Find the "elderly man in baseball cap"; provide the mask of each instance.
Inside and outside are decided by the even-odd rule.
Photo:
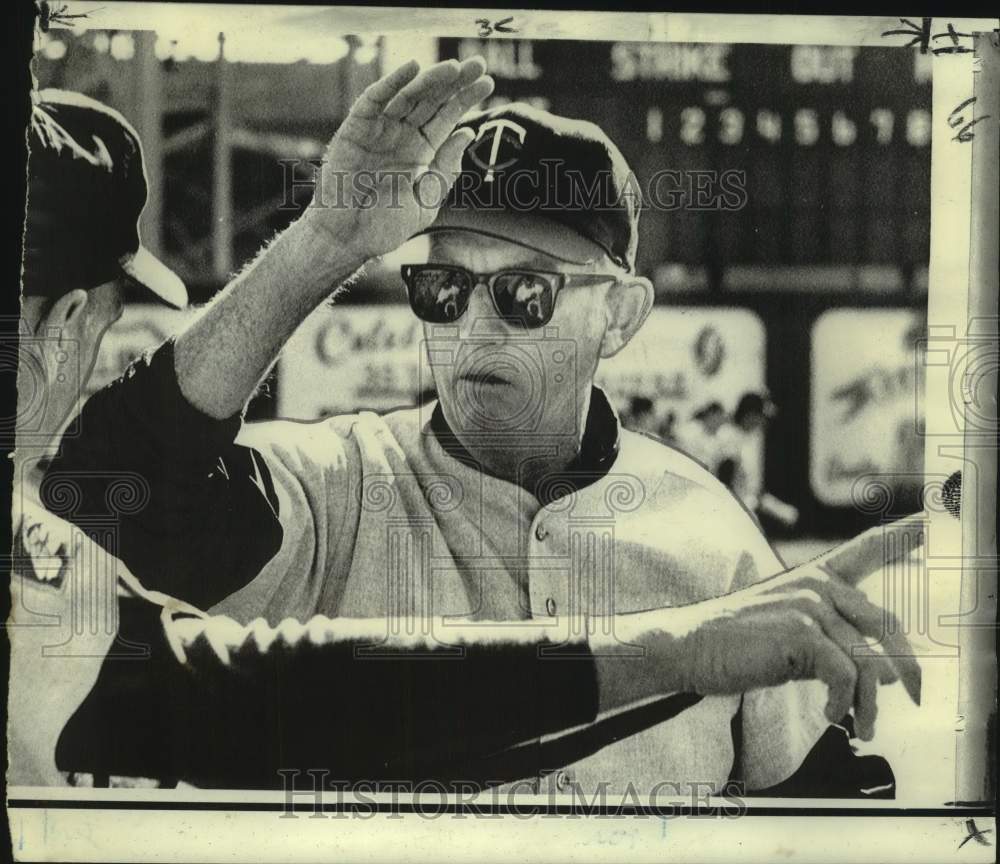
[[[641,326],[653,305],[651,282],[635,274],[639,207],[638,187],[620,151],[595,124],[561,117],[517,103],[466,117],[457,129],[475,134],[462,157],[461,172],[434,221],[422,232],[430,236],[430,262],[401,267],[410,307],[425,324],[429,365],[440,400],[430,419],[430,430],[456,454],[466,453],[489,474],[512,480],[544,502],[555,491],[542,488],[555,482],[561,495],[611,469],[621,445],[617,421],[601,389],[591,386],[598,362],[619,352]],[[524,607],[521,598],[511,594],[502,618]]]
[[[642,783],[644,796],[669,780],[675,792],[720,790],[734,771],[752,789],[770,788],[792,775],[824,731],[853,707],[863,737],[873,735],[877,684],[900,677],[917,700],[920,670],[902,636],[852,584],[882,563],[881,546],[869,537],[829,562],[786,572],[747,512],[705,469],[657,441],[622,429],[606,396],[593,382],[598,363],[624,349],[645,320],[653,301],[650,283],[634,273],[639,203],[624,158],[599,127],[517,105],[466,116],[493,88],[481,58],[438,64],[422,72],[410,62],[365,90],[331,141],[311,206],[185,330],[84,406],[84,435],[66,441],[53,469],[142,471],[150,486],[149,506],[123,519],[118,541],[124,561],[153,586],[246,623],[323,615],[383,621],[386,642],[415,631],[434,644],[448,644],[452,617],[495,623],[497,634],[522,621],[558,645],[582,638],[612,665],[598,668],[599,707],[621,706],[666,693],[690,695],[679,717],[634,736],[636,725],[605,724],[595,739],[563,738],[510,757],[493,778],[538,782],[544,768],[564,764],[557,786]],[[365,264],[420,234],[430,235],[430,258],[404,263],[400,274],[411,308],[424,325],[426,357],[439,399],[414,409],[333,417],[319,423],[242,423],[242,409],[296,327]],[[542,705],[550,687],[534,676],[520,683]],[[853,650],[881,636],[892,641],[886,652]],[[353,711],[332,689],[330,710]],[[82,485],[84,504],[98,494]]]

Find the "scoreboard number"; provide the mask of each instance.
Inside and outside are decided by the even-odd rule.
[[[875,129],[877,143],[881,145],[886,145],[891,144],[894,121],[893,113],[889,110],[884,108],[877,108],[872,110],[870,117],[870,121]]]
[[[774,111],[769,109],[760,109],[757,113],[756,126],[758,135],[764,140],[773,143],[779,143],[781,139],[782,121],[781,115]]]
[[[797,111],[794,117],[795,139],[797,143],[803,146],[811,146],[819,140],[820,130],[817,111],[810,108],[802,108]]]
[[[906,140],[910,145],[918,147],[929,146],[931,133],[931,116],[929,111],[922,109],[913,109],[908,112],[906,126]]]
[[[834,143],[838,146],[849,146],[855,143],[857,136],[857,127],[854,121],[838,110],[833,114],[831,132]]]
[[[743,144],[747,134],[761,141],[774,145],[781,144],[784,117],[774,109],[760,108],[748,118],[743,108],[728,106],[718,112],[718,140],[722,145],[733,146]],[[827,118],[815,108],[799,108],[791,118],[796,145],[807,147],[815,146],[823,136]],[[680,111],[678,137],[683,144],[691,147],[706,143],[706,125],[712,120],[701,106],[687,106]],[[859,137],[861,121],[838,108],[829,118],[830,141],[837,147],[850,147],[866,143]],[[905,141],[913,147],[928,147],[931,139],[931,114],[925,108],[910,109],[905,118]],[[874,142],[881,146],[892,144],[895,121],[895,113],[886,107],[871,110],[869,120],[874,132]],[[648,106],[645,118],[645,137],[649,143],[661,143],[668,131],[665,109],[659,106]],[[545,100],[524,98],[524,100],[545,108]],[[510,101],[502,97],[495,97],[488,105]]]
[[[681,113],[681,120],[680,137],[685,144],[692,145],[702,144],[704,140],[704,128],[706,119],[704,110],[698,107],[685,107]]]
[[[719,139],[721,143],[728,145],[736,145],[742,141],[744,126],[744,115],[738,108],[728,107],[720,111],[720,124]]]

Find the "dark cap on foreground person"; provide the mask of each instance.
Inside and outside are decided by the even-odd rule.
[[[187,305],[187,293],[182,280],[141,245],[138,221],[148,195],[140,141],[134,129],[118,112],[82,94],[48,88],[32,94],[33,103],[28,133],[28,186],[23,261],[24,295],[56,298],[78,288],[86,290],[123,275],[161,301],[178,309]]]
[[[570,263],[586,264],[598,259],[601,251],[624,270],[634,273],[640,203],[638,184],[620,150],[596,124],[563,117],[517,102],[467,116],[457,128],[471,127],[477,136],[465,151],[460,174],[433,224],[422,233],[446,230],[466,230],[519,243]]]

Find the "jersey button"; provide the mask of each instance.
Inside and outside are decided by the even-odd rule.
[[[557,604],[554,598],[550,597],[545,601],[545,606],[547,614],[551,616],[555,616],[557,609]]]
[[[544,541],[548,536],[549,532],[545,527],[543,523],[539,523],[535,530],[535,536],[538,541]]]

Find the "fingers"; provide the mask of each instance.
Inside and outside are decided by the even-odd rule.
[[[436,113],[422,126],[423,133],[432,146],[439,146],[439,142],[445,140],[465,113],[490,95],[494,88],[494,80],[487,75],[478,78],[446,102],[439,106]]]
[[[817,590],[827,597],[838,613],[865,637],[878,640],[913,702],[919,705],[921,692],[921,671],[912,647],[902,631],[902,625],[894,614],[871,602],[854,586],[871,573],[909,554],[924,542],[924,514],[914,514],[887,525],[871,529],[804,566],[784,574],[783,587],[787,589],[796,585]],[[822,571],[822,578],[805,575],[809,569]],[[881,674],[883,678],[888,674],[883,670]]]
[[[395,147],[403,131],[408,127],[419,134],[418,146],[428,146],[435,152],[446,140],[463,114],[491,93],[494,86],[493,79],[485,75],[485,61],[478,56],[460,63],[455,60],[443,61],[419,73],[416,62],[406,64],[366,89],[342,125],[339,134],[358,141],[375,138],[383,149]]]
[[[825,583],[827,594],[836,611],[864,636],[878,640],[883,645],[885,656],[891,661],[913,702],[919,705],[921,690],[921,670],[912,647],[904,635],[898,618],[890,612],[872,603],[859,591],[841,583],[834,578]]]
[[[414,60],[410,60],[389,74],[367,87],[352,110],[363,116],[369,117],[382,110],[384,106],[397,96],[401,89],[413,81],[419,71],[419,64]]]
[[[464,128],[453,132],[439,149],[427,171],[416,180],[415,191],[419,201],[431,200],[435,202],[432,211],[442,204],[450,191],[461,169],[462,153],[475,137],[471,129]],[[432,193],[426,193],[420,185],[429,182],[432,177],[437,187]],[[433,211],[427,215],[428,224],[433,215]]]
[[[457,89],[461,71],[461,65],[456,60],[448,60],[433,65],[404,85],[389,101],[383,110],[385,116],[400,120],[415,111],[421,101],[426,99],[433,102],[435,106],[445,99],[450,97]]]
[[[824,567],[846,583],[853,586],[872,573],[896,560],[907,556],[924,543],[924,515],[917,513],[886,525],[874,527],[815,559],[812,563]]]
[[[477,55],[462,62],[460,66],[460,86],[465,87],[486,73],[486,62],[481,56]]]
[[[436,172],[445,176],[448,180],[449,189],[460,171],[462,155],[474,137],[474,132],[466,127],[453,132],[439,149],[430,167],[429,172]]]
[[[860,659],[857,664],[858,676],[855,688],[855,696],[853,705],[856,731],[859,738],[864,741],[871,741],[874,737],[875,722],[877,717],[877,694],[879,682],[878,661],[874,658]]]
[[[832,724],[840,721],[849,710],[854,702],[857,679],[857,669],[840,648],[816,627],[813,650],[814,666],[813,671],[816,678],[826,684],[830,690],[825,712],[827,718]]]
[[[857,676],[854,693],[853,704],[858,736],[863,740],[868,741],[874,737],[874,726],[877,715],[877,695],[878,685],[882,680],[894,680],[889,660],[872,650],[860,632],[843,618],[817,595],[815,603],[806,611],[822,628],[825,635],[836,644],[855,667]],[[839,721],[843,714],[834,721]]]
[[[451,60],[458,74],[453,77],[445,77],[429,86],[418,96],[418,100],[405,116],[405,122],[417,128],[423,127],[438,111],[440,106],[484,76],[485,62],[479,57],[458,64]]]
[[[879,674],[879,683],[883,685],[889,685],[899,681],[899,677],[891,661],[889,661],[880,665]]]

